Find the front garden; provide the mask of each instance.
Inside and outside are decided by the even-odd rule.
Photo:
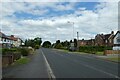
[[[24,57],[25,58],[25,57],[30,55],[34,53],[34,49],[33,48],[25,47],[23,48],[9,48],[11,49],[7,48],[2,48],[2,66],[4,67],[10,65],[15,62]],[[27,59],[25,59],[25,60],[26,60]]]

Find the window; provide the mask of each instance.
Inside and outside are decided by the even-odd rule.
[[[117,41],[118,42],[120,43],[120,38],[118,38]]]
[[[120,43],[120,37],[119,36],[116,38],[118,43]]]

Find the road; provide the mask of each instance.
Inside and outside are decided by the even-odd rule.
[[[118,78],[118,64],[113,62],[106,61],[98,58],[92,55],[84,54],[76,54],[63,52],[55,50],[48,49],[42,48],[42,51],[46,57],[49,64],[52,70],[55,77],[58,78]]]
[[[104,59],[100,59],[92,55],[84,54],[69,53],[56,50],[53,49],[41,48],[36,52],[38,53],[34,55],[29,63],[24,65],[19,66],[5,69],[3,69],[3,77],[8,78],[51,78],[49,77],[56,78],[118,78],[118,64],[113,62],[102,60]]]

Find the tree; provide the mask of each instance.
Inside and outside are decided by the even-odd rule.
[[[60,40],[58,40],[57,39],[56,44],[59,44],[60,42]]]
[[[42,41],[42,39],[38,37],[34,38],[34,41],[35,45],[41,45]]]
[[[77,47],[77,39],[74,39],[74,47]]]
[[[72,43],[72,40],[70,40],[70,43]]]
[[[42,39],[38,37],[37,37],[33,39],[26,39],[25,42],[25,46],[27,47],[32,46],[30,47],[36,48],[36,46],[40,46],[42,42]]]
[[[62,44],[60,43],[58,44],[57,44],[55,48],[59,49],[63,48]]]
[[[42,47],[49,48],[51,47],[51,42],[49,41],[45,41],[42,46]]]

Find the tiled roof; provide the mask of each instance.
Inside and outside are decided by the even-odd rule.
[[[4,33],[0,32],[0,37],[4,38],[8,38]]]
[[[16,41],[19,39],[17,38],[12,35],[7,37],[9,37],[9,39]]]

